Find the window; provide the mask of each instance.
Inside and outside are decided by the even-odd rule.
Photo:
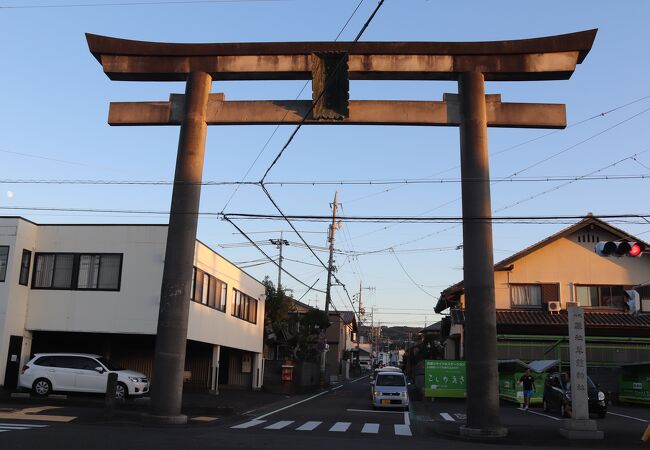
[[[0,246],[0,282],[4,282],[5,280],[7,268],[9,248],[9,246]]]
[[[215,277],[199,269],[193,268],[193,275],[191,295],[191,300],[221,311],[225,311],[226,303],[226,299],[227,285]]]
[[[63,253],[37,253],[35,257],[35,267],[32,279],[32,288],[39,289],[67,289],[90,290],[120,290],[122,254],[85,254]]]
[[[234,294],[232,311],[232,315],[241,319],[255,324],[257,320],[257,300],[235,289],[233,289]]]
[[[512,305],[518,307],[534,307],[536,308],[541,307],[542,301],[542,292],[541,285],[511,285],[511,293]]]
[[[110,290],[119,290],[121,263],[122,255],[116,254],[83,254],[79,256],[79,269],[77,287],[79,289]]]
[[[31,251],[23,249],[21,262],[19,280],[19,284],[26,286],[28,285],[29,277],[29,273],[31,261]]]
[[[623,286],[576,286],[576,295],[577,301],[580,306],[591,307],[597,307],[619,309],[625,309],[624,294],[624,290]]]

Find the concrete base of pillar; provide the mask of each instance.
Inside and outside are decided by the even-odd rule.
[[[461,426],[459,431],[461,437],[469,439],[484,439],[501,438],[506,437],[508,433],[508,429],[504,427],[471,428],[466,426]]]
[[[168,425],[183,425],[187,424],[188,420],[187,415],[182,414],[170,416],[154,415],[147,413],[142,415],[143,420],[148,423]]]
[[[596,421],[587,419],[563,419],[562,428],[560,428],[560,434],[569,439],[581,439],[600,440],[604,439],[604,432],[597,429],[597,425]]]

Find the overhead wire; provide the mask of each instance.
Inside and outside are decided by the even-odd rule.
[[[244,181],[268,146],[280,127],[280,124],[278,124],[264,144],[242,178],[242,181]],[[337,41],[364,1],[365,0],[360,0],[337,35],[334,41]],[[225,212],[225,211],[238,191],[239,184],[228,199],[221,212]],[[306,81],[294,99],[298,100],[306,88],[309,84],[309,81]],[[282,123],[290,111],[287,108],[280,122]]]

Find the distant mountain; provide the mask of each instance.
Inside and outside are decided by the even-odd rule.
[[[409,332],[411,335],[411,340],[419,340],[418,332],[423,328],[421,327],[395,326],[391,327],[383,326],[381,328],[381,333],[382,339],[389,339],[392,341],[404,341],[409,339]],[[361,326],[360,331],[361,335],[366,336],[370,333],[370,327],[365,326]]]

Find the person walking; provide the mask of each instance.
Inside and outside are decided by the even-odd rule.
[[[519,385],[523,385],[524,410],[528,411],[530,404],[530,400],[535,389],[534,377],[532,375],[530,369],[527,369],[524,374],[520,377],[519,381]]]

